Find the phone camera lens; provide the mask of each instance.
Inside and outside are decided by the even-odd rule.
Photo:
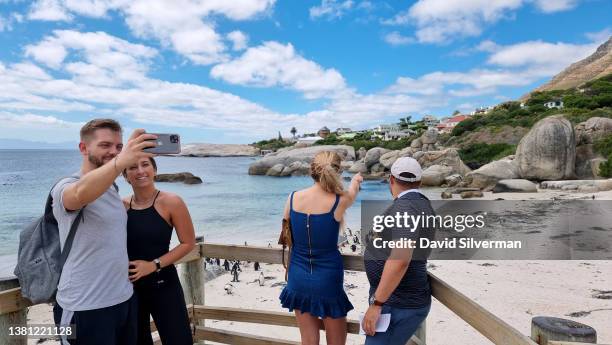
[[[170,142],[173,143],[177,143],[179,142],[179,138],[178,135],[171,135],[170,138]]]

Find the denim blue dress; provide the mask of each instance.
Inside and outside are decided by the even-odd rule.
[[[288,273],[288,281],[280,296],[282,306],[290,311],[297,309],[303,312],[307,312],[314,316],[322,318],[328,317],[335,318],[345,317],[353,308],[343,288],[344,272],[342,257],[338,249],[339,222],[335,220],[334,213],[339,201],[338,194],[332,208],[328,213],[318,214],[309,214],[298,212],[293,209],[293,192],[290,198],[290,216],[293,242]]]

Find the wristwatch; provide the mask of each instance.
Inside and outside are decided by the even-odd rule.
[[[159,258],[157,258],[153,260],[156,265],[156,272],[159,272],[160,271],[162,267],[161,268],[161,263]]]
[[[369,297],[369,305],[382,306],[384,305],[384,302],[377,301],[374,295],[373,295]]]

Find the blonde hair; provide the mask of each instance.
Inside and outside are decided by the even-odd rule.
[[[321,187],[327,192],[340,195],[344,194],[344,190],[340,175],[341,165],[341,157],[336,152],[330,151],[321,151],[315,155],[310,167],[310,172],[311,176],[315,181],[320,183]]]

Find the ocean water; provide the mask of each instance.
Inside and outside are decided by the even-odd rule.
[[[177,193],[184,199],[190,211],[197,235],[203,235],[206,241],[234,244],[247,244],[266,245],[277,241],[285,201],[291,191],[307,187],[312,183],[311,177],[288,177],[248,176],[248,165],[259,157],[209,157],[205,158],[185,157],[157,157],[159,173],[190,172],[202,178],[204,182],[198,185],[187,185],[180,183],[156,183],[159,189]],[[47,194],[54,183],[60,178],[78,171],[82,158],[77,150],[0,150],[0,259],[7,265],[13,261],[18,249],[19,231],[42,214]],[[385,200],[390,198],[387,184],[376,181],[364,181],[358,201],[347,211],[346,224],[352,229],[360,228],[360,200],[367,199]],[[116,180],[122,196],[131,195],[131,187],[120,177]],[[8,272],[0,266],[0,274]]]

